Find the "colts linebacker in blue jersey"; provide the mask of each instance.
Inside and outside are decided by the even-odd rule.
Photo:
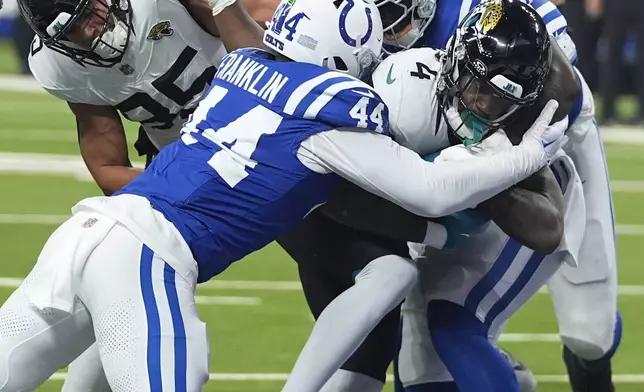
[[[433,218],[471,207],[524,179],[548,164],[562,143],[564,122],[549,127],[556,105],[545,111],[517,147],[475,161],[432,164],[388,138],[388,109],[373,89],[357,78],[368,72],[381,51],[382,27],[376,5],[366,0],[284,0],[279,6],[264,37],[265,49],[244,49],[226,55],[206,95],[182,130],[181,139],[164,148],[145,172],[112,196],[83,199],[72,210],[73,216],[50,236],[28,278],[0,308],[0,320],[26,320],[19,329],[7,322],[0,323],[0,391],[30,390],[37,387],[96,341],[107,379],[113,391],[200,391],[209,377],[206,329],[197,314],[194,295],[197,283],[207,281],[247,254],[266,245],[326,201],[340,176],[417,214]],[[283,391],[315,392],[360,343],[373,325],[405,296],[417,278],[414,265],[404,259],[394,267],[375,265],[355,278],[364,282],[329,306],[343,334],[332,331],[320,341],[309,342],[302,352],[316,352],[319,367],[312,376],[305,362],[298,361]],[[372,296],[378,306],[370,306]]]
[[[615,235],[612,203],[606,161],[598,129],[594,119],[594,106],[591,92],[579,71],[575,69],[573,82],[565,75],[567,67],[562,56],[554,56],[553,69],[544,89],[558,96],[578,92],[577,98],[569,109],[570,128],[567,133],[571,141],[564,150],[572,158],[583,181],[586,203],[587,225],[580,258],[580,266],[576,268],[562,267],[548,284],[564,345],[563,356],[574,392],[601,392],[614,390],[611,380],[611,358],[619,344],[621,333],[621,320],[616,308],[617,289]],[[463,17],[482,0],[379,0],[385,33],[385,50],[390,53],[414,47],[444,48]],[[574,62],[577,57],[575,46],[567,31],[566,19],[556,7],[547,0],[520,0],[530,5],[541,15],[551,36],[559,45],[570,62]],[[521,380],[531,376],[521,364],[510,357]]]

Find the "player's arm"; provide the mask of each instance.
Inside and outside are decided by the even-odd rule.
[[[240,48],[249,47],[261,47],[263,36],[263,30],[258,23],[254,21],[248,12],[239,1],[231,0],[180,0],[194,19],[201,27],[212,35],[220,38],[228,51],[233,51]]]
[[[563,234],[564,205],[562,192],[552,172],[548,166],[518,184],[482,203],[479,207],[509,236],[521,244],[541,253],[552,253],[560,244]]]
[[[73,103],[68,104],[76,117],[78,137],[81,154],[90,172],[98,185],[106,195],[110,195],[124,186],[141,173],[141,169],[133,168],[129,160],[127,144],[124,128],[118,112],[113,107]]]
[[[352,228],[401,241],[423,243],[430,228],[437,229],[426,218],[418,216],[387,200],[372,193],[368,192],[351,182],[347,181],[341,181],[327,202],[321,208],[321,212],[336,222]]]
[[[278,4],[279,4],[279,0],[242,0],[242,2],[255,21],[262,23],[270,21],[275,11]]]
[[[264,30],[251,16],[240,1],[236,1],[224,9],[214,17],[221,38],[227,50],[232,51],[237,49],[249,47],[258,48],[262,48]]]
[[[329,130],[315,135],[302,142],[300,149],[316,159],[319,164],[367,190],[395,203],[413,213],[429,217],[440,217],[475,206],[533,174],[546,164],[548,156],[541,141],[532,132],[520,146],[511,147],[493,155],[474,158],[479,161],[448,161],[437,163],[426,162],[416,153],[397,144],[388,137],[361,129]],[[535,125],[540,129],[549,123],[557,105],[548,105],[543,115]],[[561,123],[550,129],[553,135],[559,135],[566,124]],[[550,148],[558,148],[556,141]]]

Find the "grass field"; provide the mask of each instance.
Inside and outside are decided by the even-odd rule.
[[[271,245],[236,264],[214,281],[199,288],[198,295],[207,296],[212,304],[199,306],[201,317],[209,326],[211,349],[211,372],[215,373],[206,390],[250,392],[278,391],[293,363],[312,326],[312,321],[297,282],[295,264],[276,245]],[[16,282],[12,278],[22,278],[29,272],[45,240],[74,203],[83,197],[99,194],[98,188],[91,182],[71,174],[51,174],[56,169],[63,170],[66,161],[60,157],[77,155],[74,121],[65,104],[44,94],[7,92],[0,91],[0,236],[0,247],[4,256],[0,282],[0,299],[4,300],[11,292]],[[620,284],[625,286],[618,302],[624,321],[624,341],[613,362],[619,392],[644,391],[644,316],[642,312],[642,297],[644,293],[644,267],[641,263],[644,235],[644,145],[635,142],[626,144],[606,143],[614,189],[619,238]],[[556,338],[557,329],[548,296],[541,294],[532,300],[509,324],[503,345],[524,360],[541,379],[539,391],[548,392],[570,391],[563,378],[564,370],[560,357],[560,344]],[[38,391],[60,390],[62,373],[48,383]],[[27,171],[21,162],[41,163],[41,167]],[[134,127],[129,127],[130,143],[134,140]],[[51,156],[22,154],[56,154]]]

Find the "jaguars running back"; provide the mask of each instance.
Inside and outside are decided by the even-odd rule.
[[[577,82],[578,97],[569,114],[571,124],[568,134],[572,142],[567,145],[566,152],[572,158],[584,184],[585,198],[589,206],[586,211],[588,224],[581,259],[587,261],[574,268],[563,266],[548,285],[553,302],[563,344],[563,355],[573,389],[577,391],[610,391],[614,388],[611,379],[611,358],[619,344],[621,333],[621,320],[617,308],[617,274],[614,217],[606,160],[595,117],[592,93],[576,67],[573,74]],[[442,49],[463,16],[478,4],[479,0],[436,1],[432,0],[394,1],[384,0],[379,3],[385,26],[385,49],[390,52],[396,52],[407,48],[424,46]],[[565,18],[554,4],[546,0],[521,0],[536,9],[543,19],[549,32],[557,42],[572,64],[577,60],[576,47],[567,32],[567,24]],[[524,373],[525,368],[520,365],[517,370]],[[591,331],[586,325],[595,326]]]
[[[577,87],[565,53],[551,39],[552,63],[541,47],[536,46],[524,51],[533,55],[530,60],[513,57],[511,53],[497,63],[487,60],[486,56],[474,54],[471,72],[453,76],[448,65],[456,59],[446,59],[444,52],[426,49],[414,49],[395,54],[383,62],[374,73],[373,83],[390,107],[391,131],[395,138],[405,145],[424,155],[463,141],[473,142],[485,135],[481,132],[474,139],[472,121],[464,128],[464,118],[480,117],[476,109],[485,109],[493,114],[500,108],[509,113],[522,103],[521,113],[529,126],[533,118],[525,109],[536,99],[535,93],[541,92],[540,84]],[[404,218],[376,198],[364,198],[349,187],[343,187],[343,196],[333,197],[325,212],[338,222],[369,232],[400,239],[427,243],[441,248],[443,243],[434,241],[437,237],[432,226],[423,221]],[[343,390],[351,383],[362,386],[366,390],[380,390],[389,361],[389,350],[375,350],[384,346],[393,332],[385,332],[396,327],[395,317],[391,317],[387,326],[379,325],[378,329],[350,360],[325,391]],[[528,213],[534,206],[527,205],[521,212],[527,216],[533,230],[525,231],[525,222],[508,218],[521,217],[522,214],[495,214],[494,218],[503,229],[522,244],[549,254],[560,244],[563,229],[559,213]],[[496,89],[515,87],[515,94],[521,89],[527,99],[522,102],[514,97],[501,100],[484,91],[494,91],[488,86],[482,86],[476,79],[470,83],[472,76],[482,76],[475,71],[481,67],[503,71],[499,64],[507,64],[509,68],[514,61],[550,67],[553,72],[535,66],[519,78],[532,75],[535,79],[525,78],[520,86],[502,78],[502,72],[494,81],[490,80],[497,73],[490,73],[487,83],[496,83]],[[326,282],[310,273],[315,269],[307,267],[308,271],[300,271],[309,303],[320,309],[320,296],[314,293],[338,289],[338,284],[329,279],[332,271],[325,271]],[[562,93],[559,89],[548,88],[539,97],[545,101],[551,98],[559,99],[562,109],[557,112],[558,118],[564,118],[577,99],[577,94]],[[492,206],[507,206],[511,200],[507,194],[486,202]],[[465,105],[453,104],[457,92],[447,84],[467,86],[458,94]],[[362,238],[362,254],[369,255],[364,244],[368,238]],[[519,134],[527,129],[519,125],[515,128]],[[475,102],[474,110],[462,110]],[[371,237],[382,245],[389,242]],[[487,124],[490,130],[499,128],[493,124]],[[493,207],[491,211],[506,211],[502,208]],[[451,56],[459,52],[452,47]],[[330,251],[317,249],[322,255]],[[334,262],[336,271],[343,270]],[[336,280],[340,283],[339,273],[335,273]],[[389,252],[394,252],[396,248],[389,246]],[[524,192],[519,187],[513,192]],[[538,189],[526,183],[533,191]],[[508,70],[505,76],[515,73]]]

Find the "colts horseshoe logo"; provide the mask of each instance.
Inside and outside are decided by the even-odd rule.
[[[358,46],[355,39],[349,36],[346,29],[346,23],[347,15],[355,5],[355,0],[346,0],[346,4],[342,10],[339,21],[339,27],[341,36],[346,43],[351,46],[356,47]],[[367,8],[366,10],[366,15],[368,22],[368,28],[366,34],[362,37],[360,41],[360,45],[364,45],[369,39],[372,33],[373,27],[373,22],[371,13],[371,9]]]

